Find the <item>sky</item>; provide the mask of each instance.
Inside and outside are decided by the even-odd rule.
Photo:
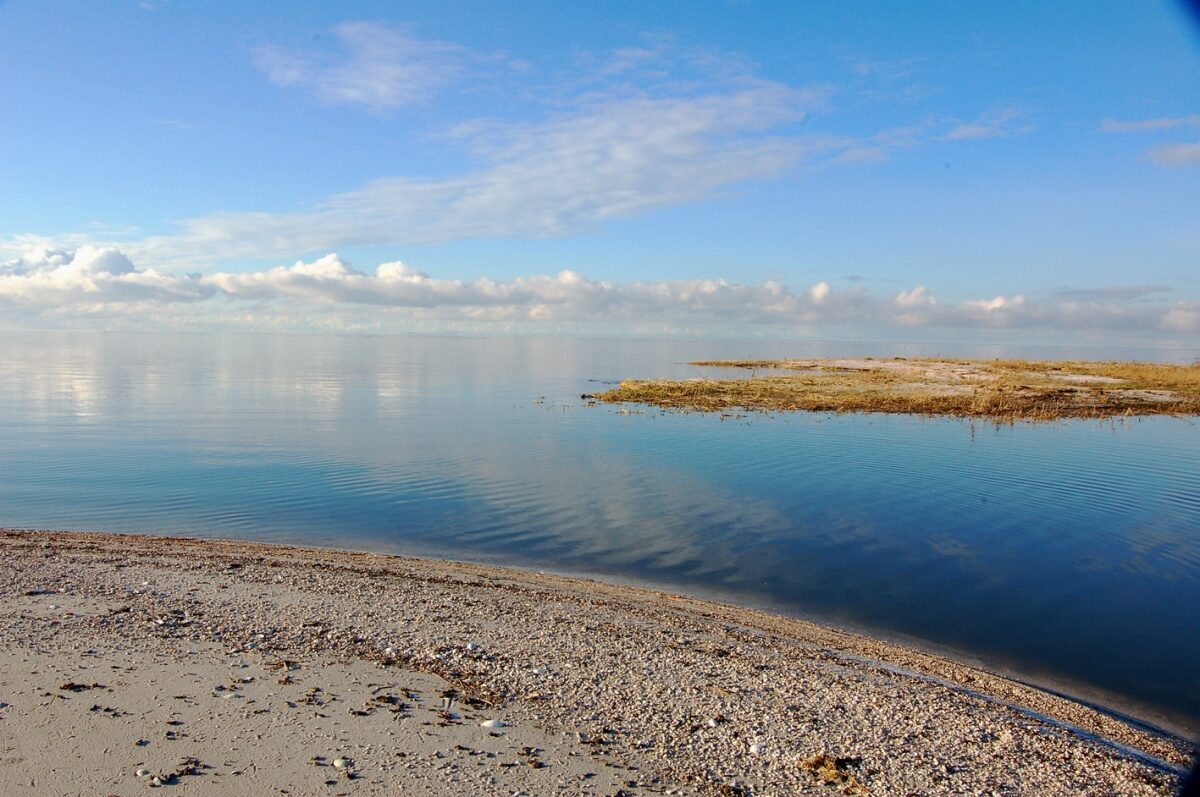
[[[1200,317],[1200,31],[1181,4],[1151,0],[1060,2],[578,2],[188,3],[172,0],[78,3],[0,0],[0,328],[253,329],[1040,341],[1198,345]]]

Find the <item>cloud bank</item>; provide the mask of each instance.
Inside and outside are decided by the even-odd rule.
[[[620,282],[596,281],[572,270],[510,279],[447,280],[433,277],[402,262],[381,263],[372,273],[358,270],[333,253],[312,261],[249,272],[176,275],[150,268],[140,269],[119,249],[84,246],[74,250],[42,248],[0,265],[0,306],[53,315],[134,315],[152,307],[190,308],[202,319],[206,308],[287,307],[298,318],[317,307],[351,310],[359,322],[380,311],[390,319],[502,321],[568,326],[598,320],[614,331],[657,326],[727,325],[803,329],[866,321],[899,327],[1096,329],[1200,332],[1200,303],[1159,299],[1168,290],[1161,286],[1140,286],[1062,291],[1039,301],[1019,295],[941,303],[924,285],[883,296],[871,295],[863,287],[837,288],[824,281],[796,290],[774,280],[751,286],[721,279]]]

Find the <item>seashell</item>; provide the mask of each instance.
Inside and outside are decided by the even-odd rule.
[[[162,778],[158,776],[154,776],[150,781],[150,785],[153,787],[159,787],[164,785],[164,782]]]
[[[342,770],[351,768],[352,764],[351,760],[344,757],[338,757],[333,760],[332,766],[337,769]]]
[[[477,651],[481,649],[480,645],[474,642],[469,642],[466,646],[467,650],[473,652]]]
[[[480,723],[480,727],[487,728],[500,728],[507,727],[507,723],[502,720],[496,719],[489,719]]]
[[[749,752],[754,755],[759,755],[763,753],[766,749],[766,745],[761,743],[755,743],[749,746]]]
[[[384,649],[384,653],[388,655],[393,655],[398,651],[394,646],[389,646]]]
[[[151,775],[149,770],[145,768],[140,768],[136,770],[135,775],[139,778],[145,778]]]
[[[710,718],[707,723],[708,727],[715,728],[719,726],[719,721],[714,718]]]

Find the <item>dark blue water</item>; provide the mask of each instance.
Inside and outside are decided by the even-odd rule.
[[[579,398],[623,377],[700,375],[688,359],[763,356],[930,355],[1144,358],[1188,362],[1200,352],[985,348],[848,343],[682,342],[406,337],[62,335],[8,335],[0,344],[0,525],[168,533],[307,543],[508,563],[653,583],[925,641],[1195,729],[1200,719],[1200,424],[1172,418],[1006,426],[894,416],[752,415],[737,419],[583,406]]]

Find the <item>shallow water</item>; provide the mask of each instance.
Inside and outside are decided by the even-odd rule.
[[[143,335],[9,334],[0,344],[0,526],[151,532],[296,542],[516,564],[658,584],[944,645],[1032,677],[1069,681],[1196,729],[1200,718],[1200,423],[1171,418],[1010,426],[880,415],[754,414],[738,418],[584,406],[579,397],[619,378],[715,374],[682,364],[697,358],[792,356],[925,355],[1141,358],[1190,362],[1200,350],[1122,351],[844,343],[684,342],[511,338]]]

